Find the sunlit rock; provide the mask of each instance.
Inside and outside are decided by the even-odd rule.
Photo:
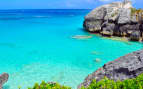
[[[101,6],[98,7],[93,10],[86,16],[85,17],[84,23],[83,25],[85,29],[86,30],[93,33],[98,33],[104,36],[111,36],[128,37],[131,39],[129,40],[134,40],[134,39],[138,41],[139,39],[137,38],[143,38],[142,34],[143,32],[143,11],[142,9],[138,9],[134,8],[133,9],[132,2],[128,0],[124,0],[123,2],[115,2]],[[135,35],[136,33],[136,37]],[[137,34],[138,33],[140,34]]]

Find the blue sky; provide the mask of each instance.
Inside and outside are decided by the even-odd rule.
[[[0,9],[88,9],[97,8],[95,7],[99,6],[103,4],[109,3],[115,1],[120,1],[118,0],[0,0]],[[143,0],[131,0],[133,1],[133,5],[138,8],[143,8]]]

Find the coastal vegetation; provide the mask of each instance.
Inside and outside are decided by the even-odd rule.
[[[143,74],[140,75],[135,78],[129,79],[127,79],[123,81],[117,81],[111,80],[106,77],[103,77],[105,78],[97,82],[96,80],[92,80],[92,83],[87,87],[82,86],[80,89],[143,89]],[[47,83],[44,81],[43,80],[41,84],[35,83],[35,85],[31,88],[27,88],[30,89],[71,89],[71,87],[65,86],[63,86],[57,83]],[[21,87],[17,88],[20,89],[20,88]]]
[[[135,15],[134,14],[138,15],[138,14],[143,12],[143,10],[141,9],[131,8],[131,15]]]
[[[30,48],[30,56],[34,57],[34,60],[36,55],[36,61],[38,60],[38,62],[40,66],[37,67],[37,65],[33,59],[29,59],[33,61],[31,62],[30,60],[30,67],[26,68],[24,67],[23,69],[23,65],[27,64],[27,60],[22,61],[22,59],[20,62],[22,66],[22,71],[24,74],[19,73],[18,77],[14,75],[14,79],[18,78],[22,77],[20,76],[21,74],[23,78],[22,82],[26,82],[26,84],[22,87],[23,86],[17,86],[19,84],[8,83],[14,86],[15,84],[17,88],[11,88],[13,89],[23,89],[23,88],[27,84],[28,84],[27,80],[32,78],[39,77],[38,79],[40,79],[41,74],[47,74],[41,79],[49,78],[53,80],[60,80],[61,82],[61,79],[67,83],[66,79],[67,80],[73,83],[76,87],[76,81],[72,81],[74,80],[78,80],[82,79],[79,75],[84,73],[81,68],[86,68],[86,70],[91,68],[89,64],[91,63],[85,65],[85,62],[90,62],[90,57],[88,58],[84,61],[84,59],[82,60],[82,58],[85,58],[88,56],[88,49],[94,48],[101,47],[101,49],[96,49],[97,51],[93,51],[92,54],[96,55],[93,60],[94,62],[99,63],[106,62],[105,59],[108,58],[108,62],[111,57],[109,59],[109,56],[120,56],[120,52],[121,54],[128,52],[128,50],[131,51],[130,49],[134,48],[140,49],[136,45],[129,48],[128,44],[129,45],[135,45],[129,41],[131,40],[136,41],[143,41],[143,10],[139,9],[131,8],[131,3],[127,2],[126,4],[117,2],[116,3],[112,3],[108,5],[102,6],[94,10],[88,15],[85,17],[84,26],[85,29],[93,34],[99,34],[102,36],[106,36],[101,38],[101,40],[103,39],[103,41],[99,42],[100,39],[94,42],[90,41],[92,45],[88,45],[88,44],[83,45],[83,41],[76,44],[74,40],[75,45],[66,40],[65,42],[66,46],[62,41],[62,46],[60,45],[58,51],[57,50],[52,48],[58,48],[57,45],[52,45],[56,43],[55,42],[50,45],[43,47],[41,52],[41,45],[39,46],[40,51],[37,49],[37,45],[34,50]],[[102,67],[97,70],[85,78],[84,82],[79,85],[77,89],[143,89],[143,55],[143,50],[139,51],[137,51],[126,55],[119,58],[113,61],[107,63]],[[24,88],[24,89],[73,89],[69,86],[61,85],[59,83],[49,82],[42,81],[41,83],[36,83],[28,88]],[[104,39],[109,40],[120,41],[127,44],[122,46],[129,49],[124,49],[120,50],[121,46],[120,46],[120,42],[114,49],[114,45],[112,48],[112,42],[105,42]],[[2,89],[3,84],[7,82],[10,75],[6,74],[2,74],[1,76],[0,74],[0,89]],[[76,39],[80,39],[80,40],[93,38],[94,40],[94,36],[88,35],[76,35],[71,37],[71,38]],[[66,80],[64,80],[64,74],[70,73],[71,76],[72,74],[71,69],[76,67],[79,69],[73,69],[72,71],[78,71],[79,73],[76,72],[75,75],[78,75],[77,77],[72,77],[68,76],[68,78],[65,78]],[[0,45],[3,46],[14,48],[14,45],[5,43]],[[66,64],[66,66],[55,66],[56,63],[57,65],[59,61],[59,57],[61,59],[65,59],[60,62],[62,65]],[[76,64],[82,64],[82,66],[77,65],[79,66],[79,67],[73,65],[67,66],[70,62]],[[64,56],[62,54],[67,55],[68,56],[67,57],[60,57],[59,55],[55,56],[55,54],[61,52],[60,56]],[[83,52],[82,54],[83,48],[87,48],[85,47],[89,48],[83,50],[87,50],[86,54],[85,53],[85,57]],[[80,60],[76,61],[72,59],[76,59],[80,57],[82,61],[80,63]],[[81,53],[82,55],[72,55],[72,58],[71,55],[75,51],[75,54]],[[55,67],[58,71],[57,72],[53,72],[53,67]],[[71,47],[71,49],[68,49],[63,51],[61,49],[68,48]],[[105,46],[109,44],[110,45],[107,50]],[[108,55],[100,55],[103,53],[98,52],[99,51],[100,51]],[[58,39],[58,42],[65,39],[65,36],[64,39]],[[64,67],[69,71],[63,71]],[[74,46],[77,50],[73,51],[73,50]],[[107,56],[101,60],[102,56]],[[54,62],[49,61],[50,59],[54,60]],[[72,52],[68,54],[65,54],[68,52],[67,51]],[[64,62],[67,58],[68,60],[68,62]],[[77,48],[81,46],[81,50],[79,49]],[[48,55],[52,53],[54,53],[54,55]],[[29,55],[29,48],[28,50],[28,57]],[[29,75],[27,79],[27,77],[30,73],[30,77],[29,79]],[[53,43],[53,38],[52,41],[48,41]],[[69,60],[68,57],[70,55],[71,59],[69,58]],[[40,53],[41,53],[42,54],[42,58],[41,57]],[[41,62],[39,59],[43,59]],[[45,61],[46,62],[45,65],[43,65]],[[32,64],[36,64],[36,67]],[[35,54],[35,50],[36,48],[36,54]],[[14,57],[9,57],[10,59]],[[85,67],[88,65],[90,67]],[[35,68],[33,69],[31,71],[31,68]],[[47,72],[47,68],[48,70],[50,72]],[[57,74],[55,75],[53,77],[53,74]],[[44,52],[43,53],[43,49],[44,47]],[[51,50],[49,51],[45,51],[46,50]],[[10,79],[10,81],[13,80],[13,79]],[[25,53],[27,54],[27,50]],[[4,57],[1,58],[5,58],[5,54]],[[5,64],[7,63],[3,63],[1,64]],[[36,74],[36,76],[32,75]],[[19,66],[19,63],[15,63],[18,64]],[[116,55],[113,54],[116,53]],[[122,4],[124,5],[119,5]],[[39,43],[41,42],[40,40]],[[33,53],[34,52],[35,56]],[[17,70],[16,73],[17,75]],[[89,71],[85,72],[86,73]]]
[[[113,80],[111,80],[106,77],[98,82],[95,80],[92,81],[92,82],[87,88],[83,87],[80,89],[143,89],[143,74],[142,74],[137,77],[132,79],[128,79],[123,81],[116,81],[116,82]]]
[[[71,88],[67,86],[63,86],[57,83],[47,83],[44,81],[43,80],[41,84],[35,83],[35,85],[31,88],[27,88],[30,89],[71,89]],[[19,89],[20,89],[20,88],[19,87]]]

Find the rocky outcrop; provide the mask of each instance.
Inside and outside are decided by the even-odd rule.
[[[7,82],[8,81],[9,75],[6,73],[2,73],[4,74],[0,75],[0,89],[2,89],[3,84]]]
[[[143,10],[138,10],[134,8],[133,7],[130,1],[126,0],[123,2],[115,2],[105,5],[98,7],[92,11],[86,16],[85,17],[84,25],[83,25],[86,30],[90,32],[98,33],[105,36],[124,36],[128,37],[132,40],[138,40],[143,39],[142,32],[143,34]]]
[[[104,78],[104,76],[108,77],[108,78],[116,81],[118,80],[122,80],[120,81],[127,79],[134,78],[140,74],[143,73],[143,50],[139,50],[141,51],[137,51],[129,54],[125,56],[121,57],[120,58],[106,64],[104,66],[93,73],[89,75],[88,76],[84,81],[79,87],[80,88],[81,86],[85,86],[86,87],[91,83],[93,79],[96,79],[98,81]]]

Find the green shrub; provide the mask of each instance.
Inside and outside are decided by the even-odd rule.
[[[116,81],[116,82],[113,80],[111,80],[106,77],[101,80],[97,82],[96,80],[93,80],[90,85],[86,88],[84,86],[80,88],[83,89],[143,89],[143,74],[142,74],[137,77],[132,79],[128,79],[123,81]],[[55,83],[47,83],[44,81],[43,80],[41,84],[35,83],[35,85],[31,88],[27,88],[30,89],[71,89],[70,87],[59,85],[61,84]],[[20,85],[18,88],[19,89],[21,89]]]
[[[112,17],[116,16],[118,13],[116,12],[114,13],[112,13],[111,16]]]
[[[34,87],[30,88],[27,89],[72,89],[70,87],[64,86],[59,85],[61,84],[55,83],[47,83],[44,81],[43,80],[41,84],[35,83]]]
[[[95,81],[97,80],[93,80],[92,82],[87,88],[83,87],[80,89],[143,89],[143,74],[139,75],[137,78],[129,79],[122,81],[116,81],[116,82],[107,78],[106,77],[98,82]]]
[[[137,8],[131,8],[131,15],[135,14],[137,10],[135,9]]]
[[[139,16],[139,13],[143,13],[143,9],[130,8],[131,10],[131,16],[135,15],[138,16]]]

